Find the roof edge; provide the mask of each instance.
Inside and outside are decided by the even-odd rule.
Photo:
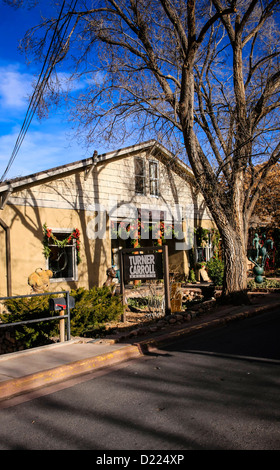
[[[180,166],[191,174],[192,174],[192,170],[180,160],[175,157],[174,154],[167,149],[156,140],[150,140],[139,144],[138,144],[122,148],[98,155],[96,158],[91,157],[55,167],[21,177],[18,177],[3,181],[0,185],[0,193],[17,191],[24,187],[41,184],[45,181],[54,177],[58,177],[64,174],[67,175],[81,169],[85,169],[93,165],[103,163],[115,158],[120,158],[128,154],[146,149],[147,148],[157,148],[169,158],[174,159],[179,162]]]

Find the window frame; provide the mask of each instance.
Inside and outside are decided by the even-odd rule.
[[[135,194],[138,195],[146,195],[146,163],[145,158],[140,156],[136,156],[134,159],[134,168],[135,188]],[[137,169],[137,161],[141,161],[142,165],[143,172],[142,174],[138,174],[136,173]],[[143,190],[142,192],[138,190],[137,189],[137,179],[139,179],[141,178]]]
[[[206,246],[199,246],[197,242],[197,236],[195,236],[195,250],[196,256],[195,254],[196,261],[197,263],[204,262],[208,262],[212,257],[214,253],[213,248],[213,246],[211,242],[211,236],[209,232],[208,234],[208,239],[205,245]]]
[[[160,193],[159,182],[159,162],[156,160],[149,160],[149,191],[151,196],[155,197],[159,197]],[[151,174],[151,169],[152,165],[155,165],[156,167],[156,177],[152,177]],[[155,183],[156,189],[156,194],[152,193],[152,183]]]
[[[76,240],[72,239],[72,245],[66,245],[66,247],[71,248],[72,271],[73,275],[74,276],[68,277],[61,277],[53,278],[55,277],[50,278],[50,283],[60,282],[64,282],[77,281],[78,279],[78,272],[76,250]],[[61,234],[65,235],[65,238],[72,233],[73,229],[52,228],[52,233],[56,236],[57,234]],[[51,266],[50,265],[50,257],[48,257],[46,261],[46,269],[48,269],[52,270]],[[59,249],[59,246],[53,243],[49,243],[48,247],[55,247]]]

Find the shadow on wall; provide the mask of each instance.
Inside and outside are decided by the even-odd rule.
[[[63,285],[67,285],[71,288],[76,289],[82,285],[87,288],[91,288],[95,285],[101,285],[106,279],[106,270],[110,263],[110,255],[108,259],[108,240],[96,239],[98,240],[89,240],[87,236],[87,218],[85,210],[77,209],[74,201],[72,205],[73,214],[73,218],[67,214],[68,210],[63,215],[63,209],[52,209],[52,211],[61,211],[61,217],[54,217],[62,221],[61,227],[57,224],[56,228],[69,228],[73,229],[73,223],[78,227],[81,234],[82,252],[82,261],[78,266],[78,281],[62,281]],[[36,206],[36,195],[30,188],[26,192],[26,198],[29,202],[26,206],[19,207],[15,204],[11,203],[7,206],[8,210],[12,212],[9,223],[11,232],[14,230],[18,231],[18,224],[24,229],[25,237],[28,232],[28,239],[33,246],[42,247],[37,259],[42,259],[39,263],[34,259],[36,265],[32,265],[32,259],[30,259],[30,254],[26,253],[29,258],[29,262],[24,267],[21,261],[13,256],[13,243],[11,246],[11,259],[10,264],[12,272],[11,277],[12,288],[9,294],[16,295],[23,292],[15,292],[19,284],[17,277],[19,276],[24,280],[22,284],[26,281],[26,287],[28,291],[27,279],[31,272],[38,268],[45,268],[46,266],[42,258],[43,248],[43,225],[49,223],[46,219],[46,208],[42,209]],[[82,183],[83,173],[75,175],[76,188],[80,189],[79,194],[81,207],[87,206],[84,191],[82,191]],[[49,186],[54,190],[60,199],[70,202],[65,188],[66,180],[63,193],[59,191],[57,187]],[[56,290],[60,289],[59,283],[51,283],[51,289]],[[5,291],[0,295],[7,295]]]

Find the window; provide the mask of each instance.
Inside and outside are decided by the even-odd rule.
[[[145,194],[145,161],[144,159],[140,157],[136,157],[135,160],[135,190],[136,194]]]
[[[214,253],[213,252],[213,247],[211,241],[211,237],[209,233],[205,235],[203,240],[201,240],[201,237],[196,236],[196,260],[198,263],[202,262],[206,262],[210,260]]]
[[[77,264],[76,245],[76,241],[69,238],[69,241],[63,246],[59,246],[59,244],[53,244],[51,238],[48,245],[50,252],[48,259],[48,267],[53,273],[53,279],[57,279],[77,280]],[[58,232],[52,231],[59,243],[71,236],[71,232],[65,231]]]
[[[159,185],[158,166],[158,162],[154,161],[150,161],[149,164],[149,174],[150,190],[150,194],[154,196],[158,196],[159,194]]]

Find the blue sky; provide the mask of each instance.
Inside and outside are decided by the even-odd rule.
[[[29,96],[32,91],[32,84],[37,78],[40,73],[42,64],[34,63],[26,65],[25,57],[18,49],[19,42],[23,37],[27,29],[40,23],[40,16],[42,9],[46,8],[46,3],[40,2],[38,6],[29,10],[25,7],[14,9],[0,0],[0,33],[1,37],[0,56],[0,178],[5,170],[12,153],[27,111],[29,102]],[[79,144],[62,110],[52,111],[49,118],[40,121],[34,116],[16,157],[6,178],[22,176],[88,157],[92,154]],[[97,149],[100,153],[103,149]]]

